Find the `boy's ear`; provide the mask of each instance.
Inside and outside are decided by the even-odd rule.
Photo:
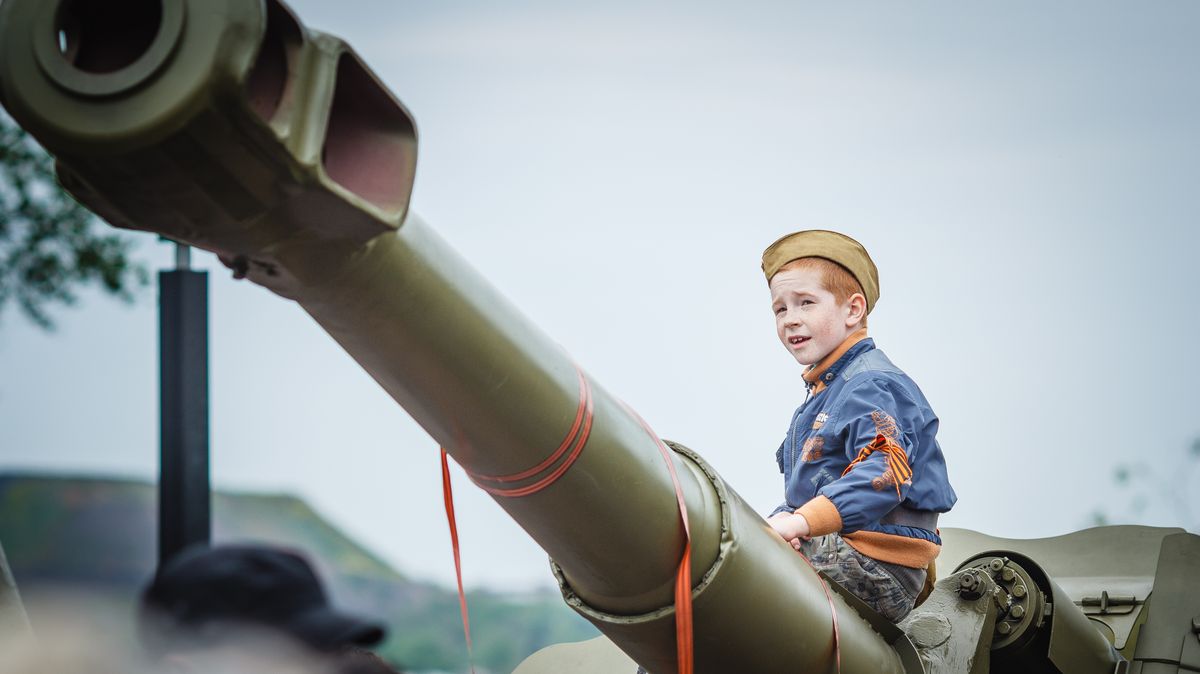
[[[846,323],[847,327],[856,325],[865,319],[866,315],[866,300],[862,293],[854,293],[848,300],[849,312],[846,319]]]

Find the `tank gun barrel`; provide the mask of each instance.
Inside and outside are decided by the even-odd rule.
[[[408,112],[343,41],[306,29],[284,4],[259,0],[6,0],[0,7],[0,97],[14,118],[58,158],[60,180],[76,197],[116,226],[150,231],[214,252],[239,275],[300,303],[551,556],[568,602],[653,673],[675,672],[672,589],[684,539],[672,483],[655,439],[631,411],[591,379],[408,209],[418,150],[415,127]],[[831,609],[839,614],[842,672],[903,672],[892,647],[836,595],[828,601],[821,580],[698,456],[679,447],[671,453],[691,518],[697,672],[826,671],[834,658]]]

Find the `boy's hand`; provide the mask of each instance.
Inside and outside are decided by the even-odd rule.
[[[801,540],[809,540],[810,525],[803,516],[795,513],[782,512],[772,516],[766,520],[775,532],[791,544],[794,549],[799,550]]]

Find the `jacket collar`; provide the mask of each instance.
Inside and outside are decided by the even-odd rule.
[[[812,395],[819,393],[853,360],[862,353],[875,347],[874,342],[867,337],[867,328],[864,327],[852,333],[837,347],[819,362],[809,367],[803,374],[803,378]]]

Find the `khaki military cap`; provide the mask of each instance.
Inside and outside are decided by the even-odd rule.
[[[857,241],[841,233],[825,230],[805,230],[786,235],[773,243],[763,252],[762,268],[768,281],[788,262],[805,257],[817,257],[833,261],[848,270],[855,278],[863,289],[868,313],[872,310],[880,295],[877,268],[864,247]]]

